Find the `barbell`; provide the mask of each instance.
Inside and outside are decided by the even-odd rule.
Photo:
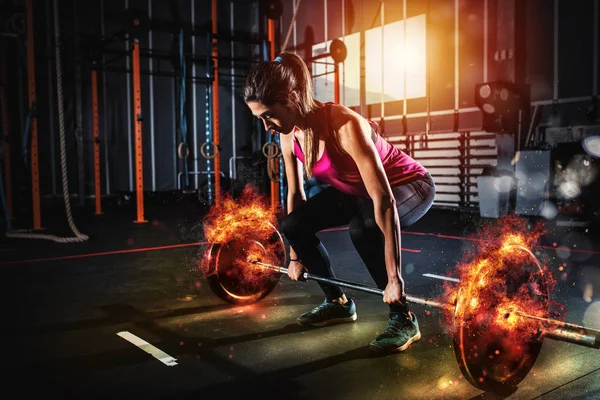
[[[550,292],[545,272],[533,253],[527,248],[518,244],[511,244],[502,249],[500,260],[496,259],[494,268],[476,270],[469,281],[461,282],[454,298],[440,300],[423,298],[407,294],[405,301],[443,310],[452,320],[454,353],[461,371],[468,382],[480,390],[492,392],[505,392],[514,388],[524,379],[533,367],[542,347],[544,338],[571,343],[595,349],[600,349],[600,330],[593,329],[549,318]],[[209,287],[218,297],[231,304],[249,304],[257,302],[264,298],[274,289],[282,275],[289,271],[282,265],[286,259],[285,243],[275,227],[263,237],[249,237],[211,244],[207,252],[203,268]],[[318,276],[304,271],[301,279],[328,283],[355,290],[382,296],[384,290],[359,283],[333,278]],[[481,263],[491,262],[485,259]]]

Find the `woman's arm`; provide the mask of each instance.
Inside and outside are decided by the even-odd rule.
[[[285,172],[288,187],[287,202],[287,212],[288,214],[294,210],[298,205],[306,201],[306,197],[304,189],[303,167],[301,162],[293,155],[294,145],[294,138],[293,134],[280,136],[281,149],[284,160]],[[290,250],[290,259],[297,259],[295,252],[291,247]]]
[[[368,193],[373,202],[376,222],[384,236],[384,243],[385,261],[388,278],[388,286],[384,293],[384,301],[388,303],[401,301],[401,298],[404,294],[404,283],[401,276],[401,251],[400,224],[393,193],[385,172],[384,168],[371,137],[372,128],[365,119],[351,110],[338,108],[334,117],[334,126],[339,126],[339,138],[341,146],[355,161]]]

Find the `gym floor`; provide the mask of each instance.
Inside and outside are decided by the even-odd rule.
[[[240,398],[281,399],[600,399],[600,350],[546,339],[536,364],[514,392],[503,396],[479,391],[462,378],[453,350],[451,333],[443,327],[439,310],[413,304],[424,337],[403,353],[383,356],[371,355],[367,345],[387,324],[387,308],[380,296],[345,290],[357,303],[357,322],[321,328],[304,328],[295,324],[295,318],[324,300],[316,282],[292,282],[284,275],[269,296],[253,305],[233,306],[213,295],[196,263],[207,246],[202,236],[201,218],[208,211],[191,200],[179,199],[176,204],[158,201],[146,210],[147,224],[134,224],[135,212],[132,206],[107,207],[103,215],[90,217],[90,212],[79,211],[75,218],[79,230],[91,237],[86,243],[62,244],[42,240],[6,239],[0,244],[0,264],[4,275],[3,327],[5,390],[15,389],[20,399],[33,395],[48,398],[162,398],[227,399]],[[442,281],[422,275],[426,273],[448,275],[471,244],[467,238],[485,222],[478,215],[435,209],[402,234],[404,274],[408,294],[430,298],[440,293]],[[600,329],[600,240],[584,230],[552,227],[538,250],[545,253],[551,261],[549,268],[558,280],[552,298],[566,306],[568,322]],[[330,253],[338,278],[373,285],[372,281],[353,248],[346,229],[318,233]],[[64,217],[57,211],[41,222],[49,233],[59,231]],[[158,359],[144,351],[146,342],[176,360]],[[145,342],[136,346],[117,333],[127,332]],[[571,248],[561,252],[554,245]]]

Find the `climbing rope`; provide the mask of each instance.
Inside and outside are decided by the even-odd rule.
[[[287,46],[296,18],[299,8],[301,1],[302,0],[298,0],[298,2],[295,9],[289,26],[288,29],[285,40],[282,47],[282,52],[286,50]]]
[[[60,237],[53,235],[31,233],[31,230],[21,230],[11,231],[6,233],[6,237],[17,238],[40,239],[50,240],[61,243],[83,242],[89,239],[87,235],[80,233],[74,223],[72,215],[69,194],[67,174],[67,167],[64,113],[63,103],[62,80],[62,72],[60,46],[60,36],[58,14],[58,2],[54,0],[54,23],[55,37],[57,89],[59,120],[60,144],[61,166],[64,204],[69,225],[75,237]]]

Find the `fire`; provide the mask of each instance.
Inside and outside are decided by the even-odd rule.
[[[273,272],[257,265],[257,261],[276,265],[281,262],[281,250],[280,242],[273,239],[274,235],[278,235],[276,226],[277,222],[276,215],[271,211],[266,197],[260,194],[251,186],[247,185],[242,192],[239,198],[235,199],[228,195],[224,196],[220,205],[214,205],[203,220],[204,235],[207,241],[211,244],[204,255],[199,266],[206,276],[217,274],[221,286],[231,297],[240,298],[260,292],[266,281],[273,276]]]
[[[248,184],[244,189],[239,199],[235,200],[231,196],[225,195],[221,205],[214,205],[204,219],[204,236],[208,242],[222,244],[234,240],[244,239],[250,236],[262,238],[269,238],[276,223],[276,217],[267,204],[266,198],[255,191],[256,190]]]
[[[454,327],[477,322],[485,325],[487,334],[496,335],[501,332],[509,343],[518,344],[531,339],[535,335],[539,333],[540,321],[526,316],[548,318],[549,308],[552,302],[549,295],[556,282],[547,267],[538,261],[532,250],[544,232],[539,224],[529,231],[525,220],[516,215],[498,219],[497,223],[478,233],[479,237],[476,247],[471,253],[465,255],[465,261],[459,264],[454,272],[460,280],[459,284],[445,282],[441,301],[456,305],[455,310],[445,313],[446,323]]]
[[[441,302],[455,304],[454,310],[445,310],[446,323],[454,333],[454,350],[465,378],[476,386],[507,382],[509,386],[517,384],[530,370],[541,348],[545,325],[550,323],[550,310],[556,303],[550,299],[550,294],[556,282],[546,266],[539,261],[532,251],[543,233],[540,223],[529,230],[526,220],[517,216],[508,216],[500,219],[486,228],[479,231],[474,249],[466,255],[454,272],[459,281],[458,285],[445,282]]]

